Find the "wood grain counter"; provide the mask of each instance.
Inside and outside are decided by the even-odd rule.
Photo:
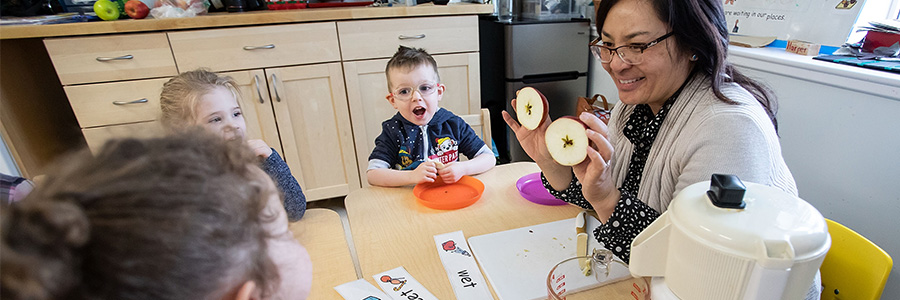
[[[156,19],[101,21],[78,23],[43,25],[16,25],[0,27],[0,39],[12,39],[85,35],[191,29],[307,22],[364,19],[475,14],[489,14],[494,10],[491,4],[453,3],[446,5],[435,5],[428,3],[411,7],[367,7],[321,8],[286,10],[258,11],[237,13],[216,13],[190,18]]]

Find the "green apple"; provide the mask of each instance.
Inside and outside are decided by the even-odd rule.
[[[119,18],[120,14],[118,5],[116,3],[109,0],[98,0],[93,4],[93,9],[97,16],[103,20],[107,21],[116,20]]]

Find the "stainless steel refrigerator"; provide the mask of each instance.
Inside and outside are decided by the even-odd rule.
[[[551,120],[574,113],[578,96],[587,96],[588,86],[587,76],[589,60],[590,24],[588,19],[574,19],[562,21],[527,21],[499,22],[494,18],[484,16],[480,21],[479,36],[481,44],[481,75],[482,107],[488,108],[491,112],[492,135],[497,146],[501,162],[530,160],[519,144],[514,135],[502,119],[500,112],[506,110],[515,116],[509,101],[515,97],[515,92],[525,86],[532,86],[546,96],[549,102]]]

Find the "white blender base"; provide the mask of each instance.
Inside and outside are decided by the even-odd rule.
[[[682,300],[674,294],[667,286],[665,283],[664,277],[652,277],[650,284],[650,295],[653,300]]]

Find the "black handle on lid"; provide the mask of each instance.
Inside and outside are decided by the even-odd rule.
[[[708,197],[715,206],[722,208],[743,209],[746,205],[743,199],[746,190],[745,186],[742,182],[736,175],[718,174],[713,174],[711,178],[710,190],[707,193]]]

